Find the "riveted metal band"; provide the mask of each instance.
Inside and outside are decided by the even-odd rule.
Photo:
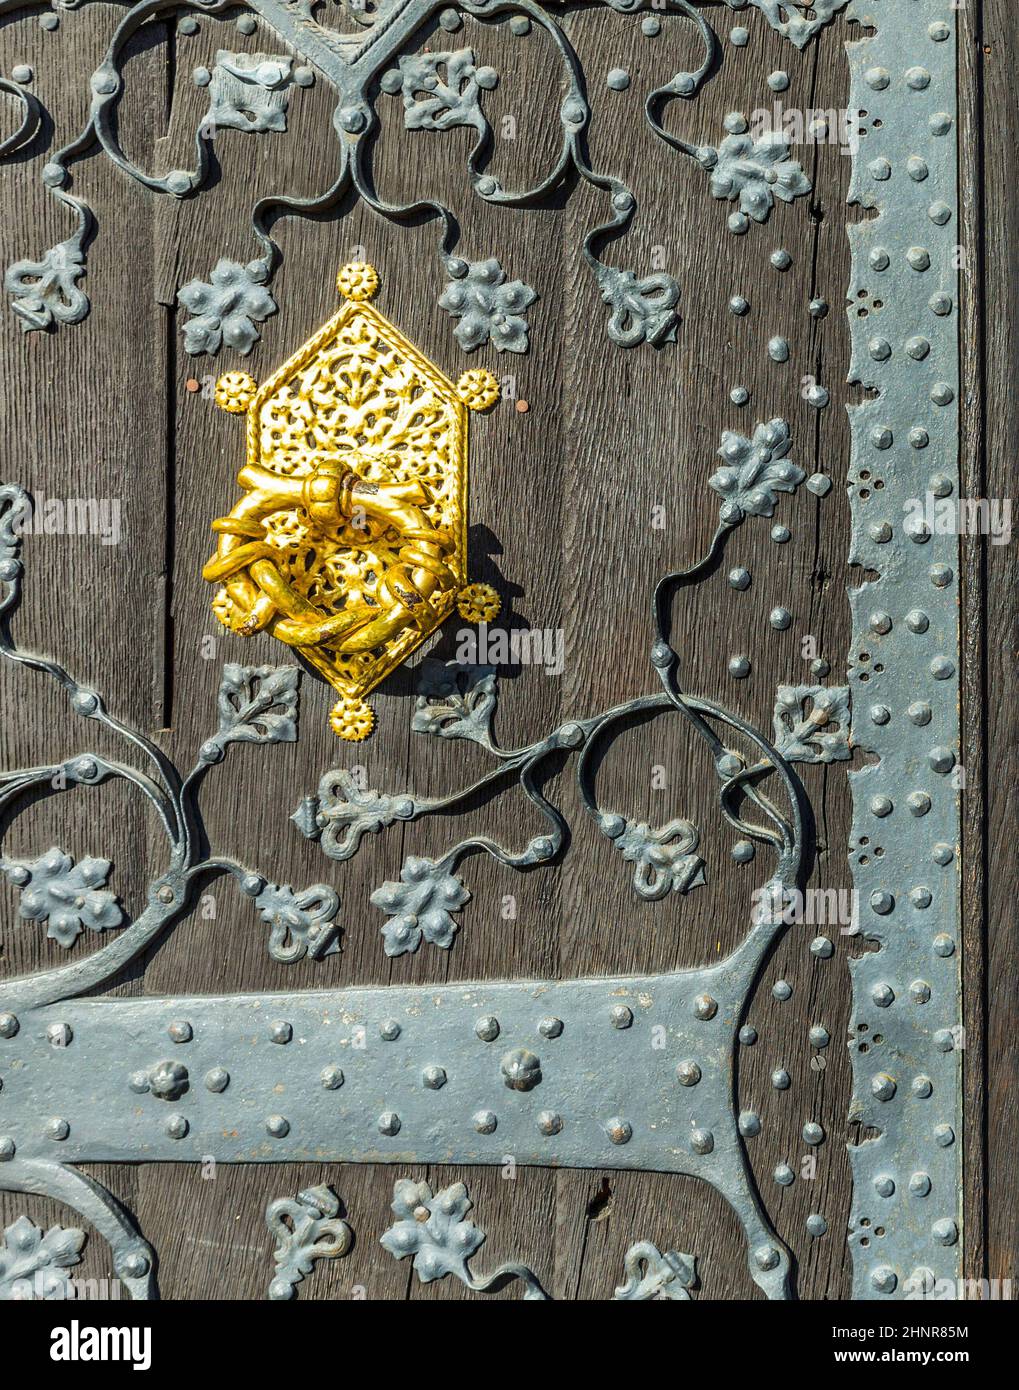
[[[848,228],[852,250],[849,316],[852,339],[851,378],[877,395],[850,409],[853,443],[849,486],[853,523],[850,563],[876,575],[850,592],[854,636],[848,664],[853,706],[853,743],[878,761],[851,774],[854,810],[850,853],[862,935],[878,947],[853,961],[853,1010],[849,1030],[855,1083],[851,1117],[865,1128],[860,1142],[850,1148],[854,1185],[850,1227],[855,1298],[918,1297],[961,1277],[961,1049],[958,532],[947,520],[959,516],[957,250],[956,15],[949,0],[856,0],[848,15],[877,32],[847,46],[852,76],[850,107],[864,113],[865,134],[855,154],[850,200],[877,214]]]

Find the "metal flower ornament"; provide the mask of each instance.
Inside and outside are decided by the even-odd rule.
[[[539,295],[490,254],[468,259],[454,252],[460,235],[456,213],[425,191],[407,204],[390,203],[376,192],[372,175],[373,153],[381,133],[380,103],[400,101],[405,129],[423,140],[463,127],[475,133],[466,166],[473,194],[495,208],[545,205],[575,180],[590,185],[607,201],[604,217],[584,234],[578,250],[607,306],[607,335],[617,346],[660,345],[675,338],[681,288],[672,273],[605,264],[605,245],[625,234],[638,208],[627,181],[590,163],[585,137],[592,120],[588,78],[570,38],[550,10],[604,6],[637,16],[643,0],[578,0],[576,5],[515,0],[377,0],[373,7],[347,0],[335,27],[324,22],[312,0],[246,0],[240,31],[275,52],[217,52],[212,67],[195,67],[191,79],[210,101],[195,135],[195,166],[158,173],[144,168],[126,152],[121,132],[129,50],[135,37],[175,16],[183,36],[235,14],[235,0],[140,0],[121,17],[89,82],[89,112],[81,133],[47,156],[41,179],[74,223],[68,236],[47,249],[30,248],[7,268],[3,287],[26,332],[80,323],[89,313],[90,301],[80,283],[86,274],[86,246],[97,230],[96,213],[73,189],[73,166],[100,149],[123,172],[155,194],[186,200],[214,182],[213,139],[286,134],[288,109],[304,89],[324,79],[337,96],[329,137],[338,141],[339,164],[334,182],[314,198],[260,197],[250,213],[257,252],[250,262],[221,258],[209,274],[178,287],[185,352],[215,354],[223,344],[245,355],[259,338],[258,327],[277,307],[269,286],[281,256],[272,228],[279,216],[326,214],[352,193],[383,218],[399,223],[423,215],[438,224],[438,258],[446,282],[436,299],[453,320],[455,339],[466,353],[489,344],[499,352],[522,353],[528,347],[527,311]],[[487,171],[496,141],[483,102],[501,76],[480,53],[488,28],[511,15],[511,35],[537,28],[550,40],[563,72],[559,146],[545,172],[530,187],[508,188]],[[809,180],[783,147],[753,143],[731,132],[718,149],[682,140],[663,126],[664,110],[673,100],[691,101],[719,65],[720,43],[700,0],[668,0],[661,19],[695,26],[701,42],[700,61],[645,95],[645,115],[652,134],[710,170],[714,197],[740,200],[738,218],[765,220],[776,198],[790,200],[810,190]],[[849,0],[726,0],[733,11],[753,6],[776,31],[801,49]],[[20,125],[0,145],[0,159],[19,155],[47,127],[46,111],[31,89],[31,69],[15,70],[15,79],[0,78],[0,89],[20,104]],[[58,28],[60,15],[89,0],[55,0],[46,28]],[[2,16],[38,7],[40,0],[0,0]],[[438,49],[416,53],[438,15],[441,34]],[[469,23],[472,44],[452,40]]]

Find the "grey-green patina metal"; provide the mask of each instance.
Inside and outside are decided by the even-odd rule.
[[[556,730],[527,750],[499,750],[490,733],[495,691],[482,674],[470,689],[426,686],[415,717],[419,732],[478,741],[496,757],[495,775],[517,778],[547,826],[518,851],[470,835],[435,872],[436,908],[424,939],[449,947],[457,856],[479,850],[521,869],[552,861],[563,847],[564,819],[541,793],[536,771],[551,753],[576,753],[583,803],[631,864],[644,897],[697,886],[697,829],[684,821],[653,831],[598,803],[586,751],[638,718],[677,713],[706,741],[729,822],[776,853],[773,912],[755,924],[734,956],[709,970],[607,980],[517,981],[448,987],[110,1001],[82,998],[187,915],[202,874],[229,873],[270,928],[269,950],[280,960],[325,956],[335,945],[338,895],[321,883],[299,893],[201,848],[198,786],[236,740],[275,743],[296,737],[297,673],[293,668],[226,668],[219,726],[185,776],[53,660],[20,651],[6,627],[22,586],[17,488],[0,490],[1,652],[62,684],[76,713],[119,732],[140,766],[80,752],[56,767],[21,769],[0,778],[4,807],[31,789],[126,778],[156,806],[168,839],[168,865],[154,877],[145,909],[90,957],[4,985],[0,999],[0,1073],[4,1081],[0,1187],[63,1199],[112,1244],[118,1273],[138,1297],[154,1292],[155,1256],[111,1197],[73,1166],[75,1161],[172,1161],[213,1153],[222,1161],[284,1162],[318,1156],[379,1162],[497,1162],[508,1141],[521,1162],[664,1170],[705,1178],[730,1200],[743,1225],[752,1277],[773,1298],[790,1294],[790,1261],[757,1196],[744,1150],[756,1127],[737,1112],[732,1066],[746,1003],[765,952],[780,931],[783,896],[797,886],[803,834],[792,757],[731,714],[681,691],[668,629],[671,594],[720,558],[727,534],[803,481],[775,420],[763,448],[766,487],[748,482],[740,447],[710,485],[723,496],[718,530],[705,559],[664,581],[654,596],[652,661],[662,689]],[[958,537],[916,519],[916,502],[958,497],[958,336],[956,248],[955,16],[949,0],[852,0],[846,15],[874,30],[849,46],[853,107],[868,112],[868,133],[854,157],[853,199],[878,215],[850,227],[852,377],[877,394],[852,410],[852,563],[878,576],[850,593],[855,629],[849,663],[850,745],[873,753],[876,763],[851,775],[855,805],[851,849],[862,933],[879,946],[854,963],[852,1118],[878,1134],[850,1148],[855,1186],[850,1230],[856,1298],[943,1295],[962,1275],[962,1184]],[[27,911],[63,945],[122,926],[104,860],[73,863],[57,848],[26,863],[2,862]],[[51,262],[14,273],[14,300],[53,288],[52,317],[73,323],[88,312],[78,281],[89,211],[65,190],[66,166],[95,138],[106,147],[125,31],[161,9],[147,4],[129,12],[111,54],[112,90],[95,87],[88,139],[58,156],[50,185],[82,221]],[[363,834],[449,804],[370,795],[364,803],[331,773],[294,819],[336,861],[350,857]],[[358,148],[348,53],[411,30],[438,7],[413,1],[385,9],[386,22],[333,51],[297,5],[253,4],[297,54],[316,42],[342,96],[336,131],[344,151]],[[711,176],[711,192],[754,219],[755,180],[729,184],[724,140],[714,158],[689,146]],[[626,1049],[657,1027],[667,1042],[655,1064],[626,1067]],[[792,6],[753,0],[793,43],[808,40]],[[348,152],[341,181],[315,208],[339,196],[347,177],[386,216],[409,212],[373,202]],[[626,223],[622,184],[606,177],[614,217],[590,238]],[[268,277],[274,253],[261,206],[254,219],[265,253],[253,285]],[[564,109],[564,159],[573,159],[588,108],[574,121]],[[789,806],[781,813],[758,787],[766,775],[778,781]],[[674,305],[661,301],[637,340],[654,338]],[[0,153],[19,148],[37,105],[24,93],[23,125]],[[478,17],[512,8],[538,18],[535,5],[463,5]],[[623,296],[615,339],[625,346],[635,327]],[[179,196],[198,186],[167,177],[148,186]],[[745,795],[767,824],[746,824],[735,806]],[[446,210],[430,204],[443,226],[442,257],[453,257]],[[474,168],[479,196],[511,203],[513,197],[488,187]],[[804,24],[829,21],[842,6],[829,3]],[[638,285],[637,301],[671,290]],[[277,1081],[294,1100],[271,1105]],[[412,950],[392,927],[385,943]],[[237,1139],[221,1148],[228,1121]]]
[[[851,199],[876,214],[849,227],[853,272],[848,292],[853,378],[876,394],[850,410],[853,440],[849,484],[853,526],[850,562],[878,576],[849,593],[854,622],[848,672],[853,704],[852,741],[878,761],[850,774],[854,805],[850,860],[860,900],[860,930],[879,947],[852,962],[854,1000],[849,1032],[855,1078],[851,1117],[879,1134],[851,1148],[854,1189],[850,1229],[856,1298],[951,1295],[962,1274],[962,1118],[961,881],[958,534],[941,534],[916,514],[918,501],[959,497],[959,352],[956,82],[956,14],[948,0],[854,0],[848,15],[876,31],[848,45],[852,106],[868,112],[869,133],[855,156]],[[865,473],[884,480],[880,491],[866,485]]]

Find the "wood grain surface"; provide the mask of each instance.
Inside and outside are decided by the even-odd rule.
[[[715,572],[676,599],[672,626],[685,690],[717,701],[769,733],[777,684],[814,683],[805,649],[843,680],[850,633],[847,587],[848,336],[846,330],[848,152],[834,142],[798,151],[815,191],[736,238],[697,163],[665,147],[643,122],[643,92],[697,61],[694,26],[676,16],[650,41],[632,16],[586,8],[561,19],[589,77],[592,163],[629,181],[639,202],[632,230],[604,252],[612,265],[675,273],[683,290],[676,344],[622,351],[605,337],[605,307],[578,253],[584,233],[604,215],[604,195],[572,182],[544,206],[500,211],[471,196],[464,163],[472,133],[406,132],[399,100],[382,96],[373,177],[388,200],[435,196],[456,208],[466,258],[492,256],[537,290],[528,355],[461,354],[441,309],[435,225],[391,225],[349,199],[328,216],[276,224],[284,259],[273,288],[279,307],[250,356],[186,357],[175,291],[221,258],[252,259],[251,206],[259,195],[323,193],[338,168],[327,83],[293,93],[286,135],[219,133],[214,188],[184,202],[148,194],[99,157],[77,167],[75,184],[97,211],[101,232],[89,251],[90,317],[78,328],[24,336],[9,311],[0,316],[3,476],[46,496],[120,499],[121,542],[59,535],[28,538],[26,595],[16,622],[20,644],[53,653],[185,767],[212,728],[222,662],[279,663],[287,653],[264,634],[243,642],[215,623],[201,569],[213,546],[208,524],[236,501],[244,426],[187,385],[242,366],[261,381],[334,311],[336,267],[364,257],[381,271],[380,309],[448,375],[482,364],[502,379],[508,400],[472,424],[470,573],[499,587],[508,626],[563,634],[562,674],[525,664],[500,671],[499,737],[510,746],[654,688],[648,600],[657,577],[701,555],[716,527],[717,499],[708,487],[721,435],[780,415],[791,423],[794,461],[834,482],[823,500],[802,487],[778,509],[793,538],[775,544],[770,522],[753,519],[736,532]],[[536,814],[518,790],[450,816],[370,836],[353,862],[334,866],[287,819],[327,768],[362,766],[369,786],[427,795],[468,784],[481,751],[410,735],[415,672],[402,669],[374,698],[378,730],[366,745],[339,745],[326,723],[332,691],[305,675],[297,745],[235,749],[207,781],[202,802],[209,843],[281,883],[332,882],[342,898],[343,952],[322,962],[273,963],[257,915],[223,878],[204,882],[199,908],[111,988],[117,994],[268,990],[661,971],[719,960],[742,940],[771,856],[736,865],[707,752],[669,716],[630,729],[608,749],[597,776],[601,802],[654,825],[685,815],[700,827],[709,883],[686,897],[642,903],[618,854],[583,814],[569,764],[549,784],[573,831],[556,865],[517,875],[478,855],[462,867],[471,894],[453,949],[386,958],[370,893],[412,854],[436,855],[470,825],[518,848],[537,830]],[[163,1298],[263,1298],[272,1270],[265,1202],[326,1181],[339,1193],[357,1239],[346,1259],[318,1263],[300,1298],[475,1299],[453,1278],[425,1286],[379,1247],[398,1175],[467,1183],[488,1240],[477,1262],[526,1261],[555,1298],[605,1300],[622,1279],[624,1251],[637,1239],[697,1255],[701,1298],[755,1298],[738,1222],[715,1191],[687,1177],[612,1172],[482,1168],[220,1164],[210,1179],[192,1164],[93,1167],[159,1252]],[[850,1015],[847,956],[861,947],[832,926],[833,958],[810,955],[815,926],[791,926],[767,962],[747,1012],[760,1040],[739,1055],[738,1107],[760,1112],[764,1131],[747,1149],[769,1215],[796,1257],[798,1296],[824,1300],[848,1295],[849,1065],[841,1034]],[[989,886],[968,909],[987,930],[987,974],[970,981],[986,1024],[986,1061],[969,1096],[997,1117],[987,1136],[987,1181],[966,1222],[1001,1275],[1014,1263],[1016,1212],[999,1195],[1016,1165],[1015,927],[1010,779],[995,776],[969,829]],[[35,254],[68,233],[37,177],[40,164],[84,122],[91,73],[119,11],[90,5],[47,35],[30,16],[0,29],[0,71],[26,61],[53,124],[24,156],[0,168],[0,262]],[[202,16],[196,36],[153,23],[133,42],[121,124],[131,156],[158,173],[185,164],[208,98],[190,76],[218,50],[276,52],[274,37]],[[694,103],[675,102],[666,125],[692,142],[718,144],[726,113],[773,106],[768,73],[789,73],[783,105],[833,110],[847,103],[846,25],[834,23],[802,54],[748,9],[749,46],[732,48],[728,8],[712,9],[727,60]],[[424,38],[432,49],[470,44],[502,78],[485,105],[498,137],[491,170],[508,185],[537,180],[556,155],[562,78],[547,35],[512,36],[506,19]],[[113,886],[130,910],[163,864],[160,831],[149,808],[117,786],[41,800],[4,830],[6,854],[35,855],[50,846],[114,859]],[[975,667],[967,718],[983,739],[985,768],[1015,758],[1013,550],[1004,547],[973,569],[986,586],[970,626],[987,614],[986,659]],[[69,755],[86,737],[59,694],[36,674],[1,670],[3,767]],[[987,138],[986,206],[1016,246],[1014,106],[1005,62],[1006,0],[986,0],[985,37],[993,52],[964,69],[1010,111]],[[815,820],[809,884],[848,890],[849,766],[801,767]],[[982,391],[1013,397],[1014,258],[987,258],[989,322]],[[17,895],[3,883],[0,974],[63,962],[66,953],[16,916]],[[1015,412],[992,412],[971,456],[988,467],[988,495],[1006,495],[1016,452]],[[91,1238],[80,1272],[108,1275],[108,1250]],[[74,1222],[55,1202],[31,1201],[33,1220]],[[452,622],[428,651],[451,660],[459,629]],[[827,1139],[812,1152],[800,1136],[807,1120],[821,1120]],[[820,1062],[806,1037],[815,1023],[833,1036]],[[811,378],[832,393],[823,412],[803,398]],[[754,580],[744,593],[726,583],[730,566],[746,565]],[[726,665],[736,652],[752,658],[750,677],[734,681]],[[628,91],[608,91],[604,74],[619,66],[632,75]],[[789,363],[768,357],[773,335],[790,340]],[[823,1212],[829,1234],[812,1240],[804,1222]],[[768,623],[778,604],[794,615],[786,632]],[[799,1175],[789,1188],[772,1178],[781,1162]],[[742,319],[726,308],[735,293],[752,303]],[[792,1073],[788,1091],[771,1086],[776,1067]],[[3,1196],[0,1221],[27,1205]],[[782,273],[769,260],[782,247],[793,263]],[[815,296],[832,306],[826,318],[809,315]],[[751,392],[742,409],[728,395],[738,384]],[[780,978],[793,987],[785,1003],[771,993]]]

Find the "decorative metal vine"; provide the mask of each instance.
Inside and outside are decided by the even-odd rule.
[[[454,253],[460,233],[454,211],[429,196],[404,204],[388,202],[375,188],[372,166],[380,125],[375,105],[382,94],[401,97],[407,130],[439,133],[460,126],[476,132],[466,166],[474,194],[493,207],[524,207],[545,201],[574,174],[608,198],[607,217],[586,233],[579,249],[609,310],[607,334],[618,346],[659,345],[675,337],[681,286],[668,272],[646,274],[604,263],[601,248],[627,231],[637,204],[626,181],[591,164],[585,139],[592,113],[580,57],[547,6],[527,0],[378,0],[374,9],[347,6],[348,30],[336,31],[314,17],[314,0],[247,0],[244,6],[291,52],[281,55],[219,52],[213,69],[195,69],[194,82],[209,89],[210,106],[195,136],[195,166],[155,175],[125,153],[118,130],[118,114],[126,85],[124,66],[128,45],[145,25],[178,16],[223,16],[237,0],[140,0],[122,17],[90,82],[90,114],[80,134],[50,155],[42,170],[43,183],[75,222],[70,236],[36,256],[15,261],[6,271],[4,287],[25,331],[79,323],[89,313],[90,301],[79,283],[86,271],[86,245],[96,230],[95,212],[72,188],[72,166],[99,148],[131,178],[155,193],[185,199],[207,187],[213,167],[208,133],[223,128],[248,133],[285,130],[291,90],[324,78],[337,93],[332,125],[339,145],[336,176],[329,188],[314,198],[264,197],[255,203],[250,220],[260,253],[247,264],[221,258],[206,281],[195,279],[179,288],[178,303],[192,315],[182,330],[187,353],[216,353],[223,343],[245,354],[260,336],[257,326],[277,309],[269,287],[281,254],[271,229],[279,216],[326,213],[351,193],[391,222],[428,218],[439,224],[438,256],[448,280],[438,302],[456,321],[455,339],[466,352],[489,342],[499,351],[524,352],[528,342],[526,311],[537,294],[489,255],[472,261]],[[546,176],[527,189],[505,188],[487,169],[495,141],[481,101],[499,78],[468,46],[416,54],[403,52],[437,15],[446,32],[462,28],[461,13],[485,24],[507,15],[547,35],[561,60],[565,89],[559,112],[562,143]],[[702,44],[701,62],[645,95],[645,118],[654,134],[710,172],[711,195],[740,205],[728,223],[737,233],[766,218],[776,198],[789,201],[810,191],[810,183],[779,133],[754,143],[737,121],[717,147],[684,141],[663,126],[664,109],[675,99],[692,100],[718,65],[719,39],[693,0],[668,0],[677,16],[696,25]],[[749,0],[779,32],[801,47],[848,2],[843,0]],[[24,81],[0,80],[0,89],[18,100],[21,116],[18,128],[0,144],[0,158],[22,152],[41,130],[45,112]],[[631,15],[642,10],[642,0],[594,0]],[[32,0],[0,0],[0,17],[32,7]],[[53,0],[56,13],[78,8],[88,0]],[[748,0],[726,0],[732,9],[745,8]]]
[[[787,457],[792,444],[788,424],[778,418],[758,425],[751,439],[726,431],[719,452],[725,464],[708,481],[722,499],[717,530],[705,555],[690,568],[666,576],[656,588],[652,603],[654,636],[650,657],[665,690],[636,698],[589,718],[569,721],[527,746],[508,750],[499,745],[492,726],[497,704],[497,679],[494,666],[423,661],[412,730],[437,738],[472,741],[493,757],[493,767],[468,785],[442,796],[420,797],[366,788],[345,768],[326,771],[315,793],[305,796],[291,818],[305,836],[319,841],[325,856],[340,863],[355,856],[365,836],[390,826],[453,810],[482,794],[516,784],[539,811],[547,827],[517,850],[484,835],[467,834],[435,861],[412,854],[405,861],[398,881],[385,881],[371,896],[371,903],[385,913],[384,948],[390,957],[417,950],[422,941],[448,950],[459,927],[453,915],[471,896],[456,870],[472,852],[487,853],[506,867],[523,870],[554,860],[563,849],[569,829],[562,814],[541,791],[542,772],[556,755],[577,753],[576,781],[585,810],[633,869],[633,888],[644,900],[659,901],[673,892],[685,894],[705,882],[705,861],[696,853],[700,834],[694,823],[680,817],[655,828],[599,803],[595,785],[596,751],[639,717],[672,708],[680,710],[709,745],[721,783],[721,806],[728,822],[742,834],[799,858],[793,825],[757,787],[768,773],[792,760],[817,761],[849,756],[844,723],[848,715],[848,691],[793,687],[776,725],[783,752],[766,743],[748,724],[714,704],[683,694],[678,683],[679,658],[668,641],[670,604],[676,588],[701,580],[715,565],[728,535],[750,515],[773,516],[780,492],[793,492],[806,474]],[[714,719],[755,743],[761,756],[751,763],[729,750],[710,725]],[[771,824],[748,823],[736,808],[747,797]],[[811,694],[822,717],[786,718]],[[820,732],[831,721],[839,721],[835,734]]]

